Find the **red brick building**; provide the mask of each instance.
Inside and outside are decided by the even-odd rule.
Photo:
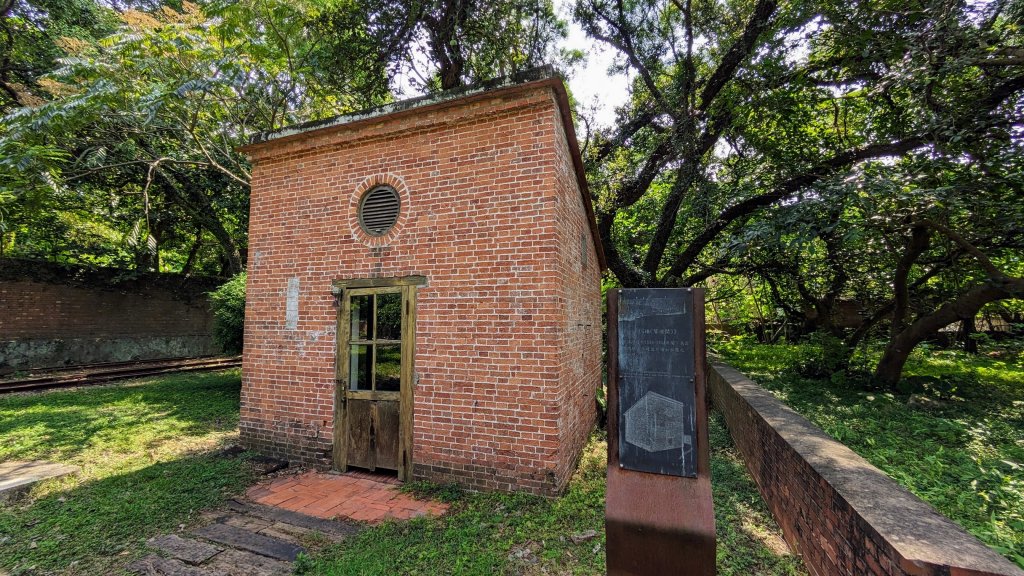
[[[563,82],[546,68],[509,81],[397,103],[379,109],[268,133],[244,149],[253,163],[241,425],[242,442],[262,452],[321,467],[396,470],[400,478],[455,482],[474,488],[556,493],[566,485],[593,424],[595,393],[602,377],[600,277],[604,264]]]

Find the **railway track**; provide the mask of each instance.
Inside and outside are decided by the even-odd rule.
[[[75,386],[84,386],[125,379],[177,372],[214,370],[241,366],[241,356],[226,357],[185,358],[181,359],[106,363],[71,367],[47,371],[41,374],[18,379],[0,380],[0,393],[18,392]]]

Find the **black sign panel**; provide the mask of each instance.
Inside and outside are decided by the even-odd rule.
[[[696,478],[696,434],[695,361],[693,325],[692,292],[686,289],[624,289],[619,292],[618,309],[618,403],[619,461],[621,467],[639,471]]]

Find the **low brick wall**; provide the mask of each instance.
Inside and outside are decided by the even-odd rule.
[[[724,415],[729,431],[760,491],[782,529],[788,544],[801,555],[811,574],[826,576],[845,574],[955,576],[1007,575],[1024,576],[1024,572],[902,487],[844,445],[835,440],[733,368],[714,364],[709,372],[709,391],[713,404]]]
[[[220,279],[192,278],[169,274],[136,274],[129,271],[65,266],[43,262],[5,259],[0,261],[0,375],[22,370],[92,363],[209,355],[219,352],[212,339],[212,314],[206,293],[224,281]]]

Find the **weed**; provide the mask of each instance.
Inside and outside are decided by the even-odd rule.
[[[464,496],[464,492],[461,486],[453,483],[445,484],[438,484],[430,482],[420,481],[404,483],[401,488],[401,492],[409,494],[420,499],[433,499],[450,503],[458,501]]]

